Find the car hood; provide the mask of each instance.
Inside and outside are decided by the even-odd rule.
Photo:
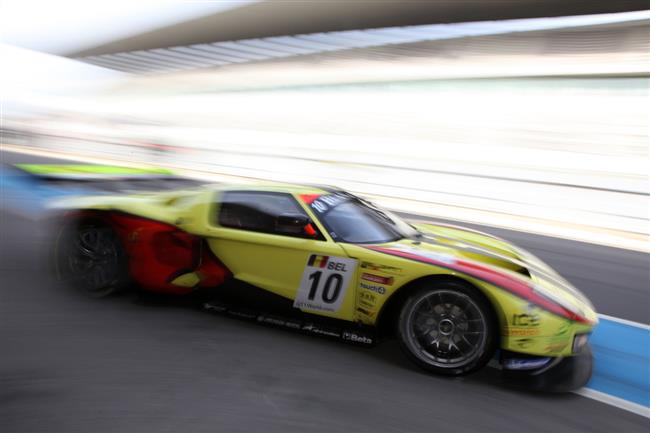
[[[384,249],[396,251],[404,257],[407,256],[415,260],[432,261],[452,269],[462,271],[477,266],[517,282],[529,285],[535,292],[572,311],[593,323],[597,323],[597,316],[589,300],[577,289],[541,260],[529,252],[497,237],[471,229],[447,224],[412,223],[419,233],[418,237],[404,239],[382,245]]]
[[[410,245],[423,251],[432,251],[449,254],[475,261],[529,278],[544,275],[554,279],[561,279],[563,283],[567,283],[552,268],[532,254],[507,241],[492,235],[475,230],[458,226],[446,224],[416,223],[412,225],[421,233],[419,238],[402,240],[397,243]]]

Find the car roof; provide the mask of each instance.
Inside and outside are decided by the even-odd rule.
[[[247,191],[270,192],[274,192],[287,193],[296,195],[307,194],[326,194],[341,191],[341,189],[336,187],[319,185],[296,184],[262,181],[261,181],[244,184],[225,184],[227,183],[213,185],[212,187],[220,191]]]

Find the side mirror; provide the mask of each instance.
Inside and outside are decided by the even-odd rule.
[[[276,220],[276,227],[279,232],[297,235],[306,235],[310,237],[315,237],[317,233],[312,225],[309,217],[301,214],[280,214]]]

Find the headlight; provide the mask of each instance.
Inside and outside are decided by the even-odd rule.
[[[574,338],[572,349],[572,353],[576,353],[580,352],[583,347],[587,344],[589,336],[589,334],[576,334]]]

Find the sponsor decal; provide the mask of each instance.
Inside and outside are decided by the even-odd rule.
[[[209,312],[222,314],[234,317],[256,321],[257,323],[289,329],[314,335],[337,338],[348,342],[367,346],[374,344],[376,340],[374,336],[370,331],[364,332],[361,330],[353,330],[338,328],[313,322],[307,322],[294,318],[288,318],[256,312],[247,309],[239,308],[217,301],[213,301],[203,304],[203,308]],[[375,314],[358,308],[359,312],[364,312],[370,317]]]
[[[358,307],[357,310],[359,312],[365,316],[369,317],[367,318],[372,318],[377,313],[374,311],[370,311],[364,308],[360,307]]]
[[[330,256],[324,256],[312,254],[308,261],[308,266],[318,268],[322,268],[339,271],[346,272],[346,263],[339,261],[330,261]]]
[[[331,328],[323,327],[313,323],[307,323],[302,325],[301,330],[312,334],[333,337],[338,338],[342,338],[342,332],[338,331]]]
[[[399,275],[402,273],[402,269],[397,267],[387,265],[379,264],[368,262],[362,262],[361,265],[362,268],[367,270],[379,272],[386,273],[394,275]]]
[[[549,353],[553,353],[562,352],[569,344],[571,340],[570,336],[567,332],[563,335],[556,335],[546,340],[546,345],[544,350]]]
[[[367,345],[371,345],[375,342],[370,336],[366,335],[362,335],[357,333],[353,331],[344,331],[342,335],[342,339],[344,340]]]
[[[356,269],[357,261],[346,257],[326,256],[315,254],[311,254],[308,259],[304,270],[293,306],[300,309],[335,312],[340,309],[352,276]]]
[[[514,327],[536,327],[540,325],[540,319],[539,315],[535,314],[530,314],[524,313],[526,314],[514,314],[512,318],[512,323]]]
[[[219,313],[223,313],[227,312],[228,308],[226,305],[220,304],[208,303],[206,303],[202,306],[205,310],[214,312]]]
[[[549,343],[544,350],[549,353],[555,353],[563,351],[568,345],[568,340],[567,340],[562,341]]]
[[[203,309],[207,311],[216,313],[225,314],[242,319],[249,320],[256,320],[258,316],[257,312],[244,308],[235,308],[227,304],[212,301],[203,304]]]
[[[342,195],[334,194],[329,194],[325,195],[322,195],[316,198],[311,202],[310,207],[315,211],[320,214],[326,213],[332,208],[336,206],[346,199],[347,197]]]
[[[378,293],[379,294],[384,295],[386,292],[386,288],[376,285],[367,284],[363,282],[360,283],[360,288],[366,290]]]
[[[365,273],[365,272],[361,274],[361,279],[372,282],[385,285],[392,285],[394,281],[393,277],[386,277],[373,274]]]
[[[529,338],[523,338],[515,340],[515,345],[518,347],[522,349],[526,349],[530,348],[534,344],[534,340]]]
[[[536,328],[506,328],[504,335],[506,336],[521,337],[532,336],[536,336],[540,334],[540,330]]]
[[[257,313],[247,310],[228,309],[226,314],[236,317],[248,320],[253,320],[257,318]]]
[[[510,370],[532,370],[541,368],[547,365],[553,359],[548,357],[541,358],[517,359],[518,358],[505,359],[503,363],[503,368]]]
[[[571,327],[571,323],[567,321],[564,321],[560,326],[555,334],[555,336],[564,336],[570,331]]]
[[[359,303],[363,306],[372,310],[374,310],[376,306],[376,297],[372,293],[364,292],[360,292],[359,297]]]
[[[270,325],[288,328],[290,329],[299,330],[301,329],[301,323],[302,322],[288,319],[284,319],[280,317],[261,314],[257,318],[258,322]]]
[[[426,249],[413,248],[406,245],[398,244],[391,246],[391,249],[397,250],[399,251],[429,259],[448,265],[452,265],[456,263],[456,258],[451,254],[439,252],[424,250]]]

